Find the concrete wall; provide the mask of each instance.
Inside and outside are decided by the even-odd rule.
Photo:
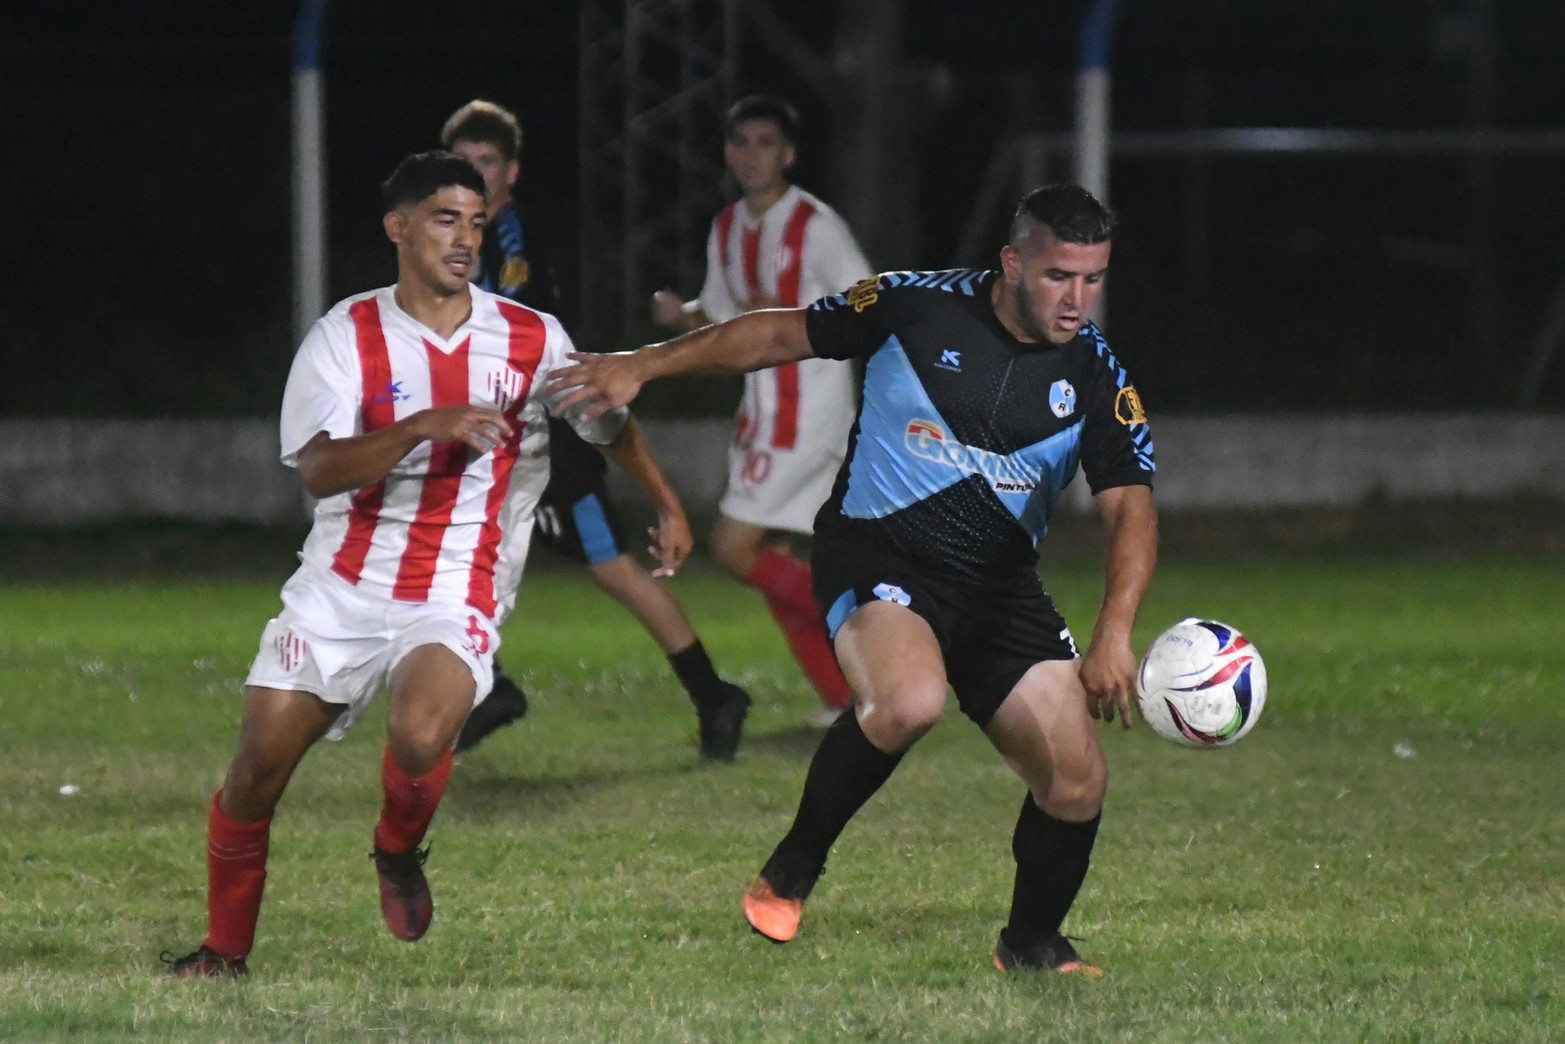
[[[1408,415],[1402,416],[1246,416],[1226,418],[1156,417],[1157,497],[1162,509],[1343,506],[1376,496],[1392,500],[1448,496],[1483,500],[1531,493],[1565,500],[1565,416]],[[0,525],[54,525],[139,517],[297,524],[305,515],[297,476],[276,462],[275,424],[268,420],[146,421],[0,420]],[[729,421],[647,421],[649,436],[694,520],[709,519],[723,487]],[[611,471],[610,489],[634,510],[635,497],[624,477]],[[1080,480],[1067,497],[1067,507],[1083,511],[1091,500]]]

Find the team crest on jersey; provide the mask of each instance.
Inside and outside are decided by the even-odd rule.
[[[1075,412],[1077,395],[1073,385],[1067,380],[1062,379],[1055,382],[1050,386],[1048,399],[1050,408],[1056,417],[1066,418]]]
[[[487,386],[491,398],[502,412],[511,409],[525,394],[528,382],[526,375],[507,365],[504,369],[489,373]]]
[[[779,245],[773,256],[775,271],[780,273],[789,271],[793,265],[795,258],[794,250],[784,243]]]
[[[1130,426],[1147,423],[1147,418],[1142,403],[1136,390],[1132,385],[1127,385],[1119,390],[1115,402],[1115,415],[1121,424]]]

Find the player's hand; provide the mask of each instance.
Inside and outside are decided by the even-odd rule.
[[[651,572],[654,577],[672,577],[687,558],[693,547],[693,537],[682,510],[671,510],[660,513],[658,526],[648,528],[648,535],[652,542],[647,551],[661,564]]]
[[[1113,723],[1117,712],[1124,729],[1132,728],[1133,721],[1134,689],[1138,665],[1137,660],[1127,641],[1103,640],[1096,637],[1079,667],[1079,676],[1086,691],[1089,712],[1094,719]]]
[[[464,443],[480,454],[486,453],[500,445],[513,434],[513,428],[500,411],[490,408],[468,405],[433,408],[421,411],[407,418],[411,428],[419,437],[436,443],[456,441]]]
[[[651,305],[651,317],[656,324],[668,328],[683,329],[686,325],[684,309],[687,302],[672,290],[664,289],[653,293]]]
[[[571,353],[567,356],[574,363],[553,372],[546,392],[558,411],[577,410],[583,419],[591,420],[610,410],[626,405],[637,395],[645,382],[633,352],[612,354]]]

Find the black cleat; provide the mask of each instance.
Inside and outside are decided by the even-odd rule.
[[[734,759],[741,737],[743,724],[752,701],[745,691],[738,686],[728,682],[722,682],[721,699],[714,703],[698,709],[700,748],[701,757],[705,760],[729,762]]]
[[[404,941],[416,941],[426,933],[432,921],[433,911],[432,897],[422,868],[429,852],[429,847],[404,853],[390,853],[376,847],[371,854],[378,872],[381,910],[386,923],[393,935]]]
[[[458,754],[474,747],[494,731],[524,717],[528,709],[528,702],[525,692],[506,675],[497,673],[491,693],[471,711],[459,734],[454,749]]]
[[[245,958],[228,959],[204,944],[195,951],[182,957],[176,957],[170,950],[161,954],[160,959],[166,967],[165,974],[171,977],[181,979],[206,978],[235,978],[247,976],[248,970]]]
[[[1068,938],[1059,933],[1035,943],[1023,946],[1013,945],[1008,939],[1008,930],[1002,930],[996,945],[994,960],[996,968],[1002,971],[1051,971],[1062,974],[1071,974],[1100,979],[1105,974],[1104,970],[1084,962]]]

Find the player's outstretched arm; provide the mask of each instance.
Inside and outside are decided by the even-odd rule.
[[[1133,485],[1106,489],[1095,497],[1107,531],[1105,591],[1089,649],[1081,663],[1080,677],[1087,692],[1091,716],[1113,722],[1117,708],[1124,728],[1131,727],[1137,662],[1130,640],[1137,611],[1149,585],[1157,560],[1157,514],[1149,486]]]
[[[629,403],[649,380],[684,374],[732,374],[748,372],[808,358],[813,354],[807,338],[804,308],[757,310],[632,352],[603,355],[571,353],[574,364],[555,372],[548,389],[563,408],[579,407],[587,420]]]
[[[660,564],[651,575],[659,577],[672,576],[688,557],[693,545],[693,539],[682,504],[667,480],[635,418],[630,416],[613,443],[598,447],[608,459],[628,473],[647,494],[658,512],[659,524],[648,531],[653,542],[649,551]]]
[[[489,451],[511,435],[513,430],[500,411],[476,406],[452,406],[420,411],[384,428],[359,436],[333,438],[323,430],[312,437],[298,453],[298,467],[309,495],[320,498],[359,489],[379,481],[420,442],[462,442],[479,454]]]

